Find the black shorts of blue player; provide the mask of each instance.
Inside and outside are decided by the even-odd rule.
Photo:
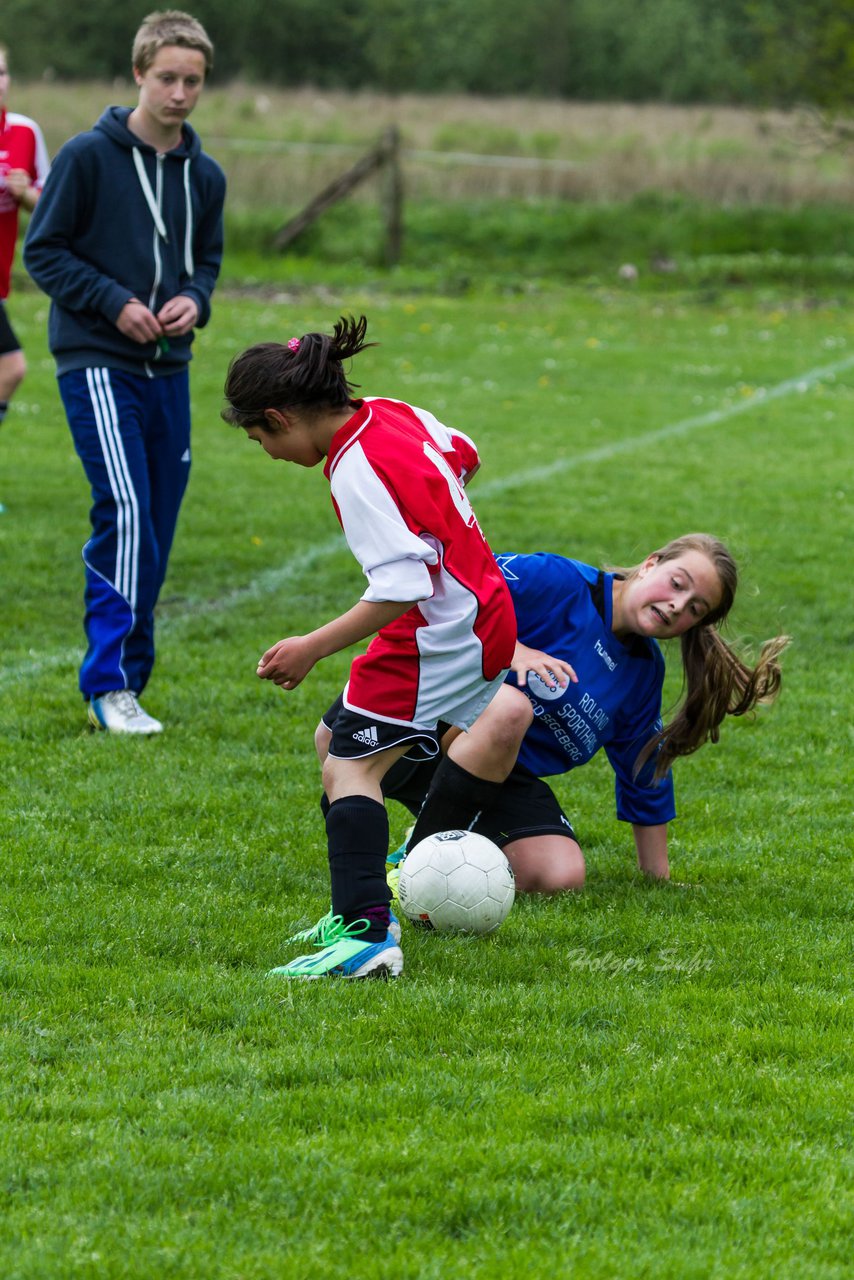
[[[472,829],[502,847],[517,840],[548,835],[557,835],[573,840],[577,839],[570,822],[549,785],[518,763],[503,784],[498,798],[489,811],[478,818]],[[441,756],[438,751],[430,759],[412,759],[409,755],[401,758],[386,772],[381,784],[384,797],[399,802],[414,815],[418,814]],[[359,727],[362,718],[345,711],[340,696],[322,717],[322,722],[333,735],[333,753],[338,755],[334,743],[348,739]],[[393,735],[393,726],[389,726],[389,741],[382,740],[374,750],[405,740]],[[439,723],[436,736],[438,742],[450,726]],[[367,731],[363,724],[360,732]]]

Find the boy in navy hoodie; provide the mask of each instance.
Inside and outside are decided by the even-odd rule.
[[[162,585],[190,465],[189,365],[194,329],[206,323],[221,261],[225,177],[186,121],[200,94],[213,57],[213,46],[201,24],[183,11],[150,13],[135,36],[132,63],[139,96],[136,108],[108,107],[93,129],[70,140],[59,152],[28,228],[23,262],[34,280],[50,297],[49,341],[70,429],[92,490],[91,535],[84,547],[86,653],[79,673],[91,725],[117,733],[153,734],[163,726],[138,705],[154,662],[154,608]]]

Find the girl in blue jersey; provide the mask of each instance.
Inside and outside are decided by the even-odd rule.
[[[630,570],[610,572],[550,553],[498,555],[516,610],[519,642],[507,682],[467,734],[447,733],[441,764],[415,765],[403,760],[385,777],[384,790],[419,815],[407,847],[435,831],[469,825],[456,819],[466,800],[469,773],[484,774],[495,755],[505,753],[507,739],[517,735],[518,756],[495,802],[477,818],[472,828],[501,846],[512,864],[520,892],[553,892],[582,887],[585,873],[584,857],[570,823],[543,776],[561,775],[587,762],[602,747],[615,773],[617,817],[632,824],[640,869],[656,878],[668,878],[667,825],[675,815],[671,763],[719,737],[719,726],[726,715],[741,715],[776,696],[782,679],[777,659],[788,637],[778,637],[764,645],[755,668],[746,664],[719,633],[735,598],[738,570],[726,546],[707,534],[689,534],[668,543]],[[665,663],[657,641],[679,637],[685,681],[685,696],[669,724],[663,727],[660,712]],[[533,673],[546,657],[555,679],[548,681]],[[325,736],[321,727],[317,744],[322,752]]]

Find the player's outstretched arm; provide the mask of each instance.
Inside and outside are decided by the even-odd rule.
[[[258,663],[257,672],[260,679],[269,679],[284,689],[294,689],[318,661],[374,634],[413,607],[412,602],[383,601],[379,602],[360,600],[351,610],[307,635],[284,638],[265,652]]]
[[[632,824],[637,853],[638,865],[641,870],[652,878],[669,880],[670,874],[667,846],[667,835],[668,827],[666,823],[653,826],[642,826],[638,824]]]

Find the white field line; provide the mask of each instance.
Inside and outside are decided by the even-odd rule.
[[[794,393],[804,393],[817,383],[835,378],[838,374],[854,365],[854,353],[832,364],[815,368],[803,374],[775,385],[769,389],[759,388],[750,396],[721,408],[675,422],[649,432],[606,444],[592,450],[559,458],[545,466],[477,484],[477,496],[499,494],[511,488],[550,478],[562,472],[586,465],[610,460],[618,456],[671,438],[689,434],[696,430],[719,423]]]
[[[582,466],[594,464],[720,423],[792,394],[805,392],[818,383],[831,379],[854,365],[853,354],[831,364],[815,368],[767,389],[759,388],[752,396],[709,412],[677,421],[648,432],[605,444],[597,448],[560,457],[547,465],[476,483],[476,498],[498,496],[514,488],[549,479]],[[339,534],[320,543],[278,568],[266,570],[245,584],[214,600],[190,601],[183,610],[157,620],[158,635],[168,634],[202,616],[213,614],[218,616],[250,600],[274,595],[343,549],[343,537]],[[43,654],[32,650],[30,657],[0,671],[0,691],[23,680],[41,676],[48,670],[61,667],[76,668],[79,656],[76,650]]]

